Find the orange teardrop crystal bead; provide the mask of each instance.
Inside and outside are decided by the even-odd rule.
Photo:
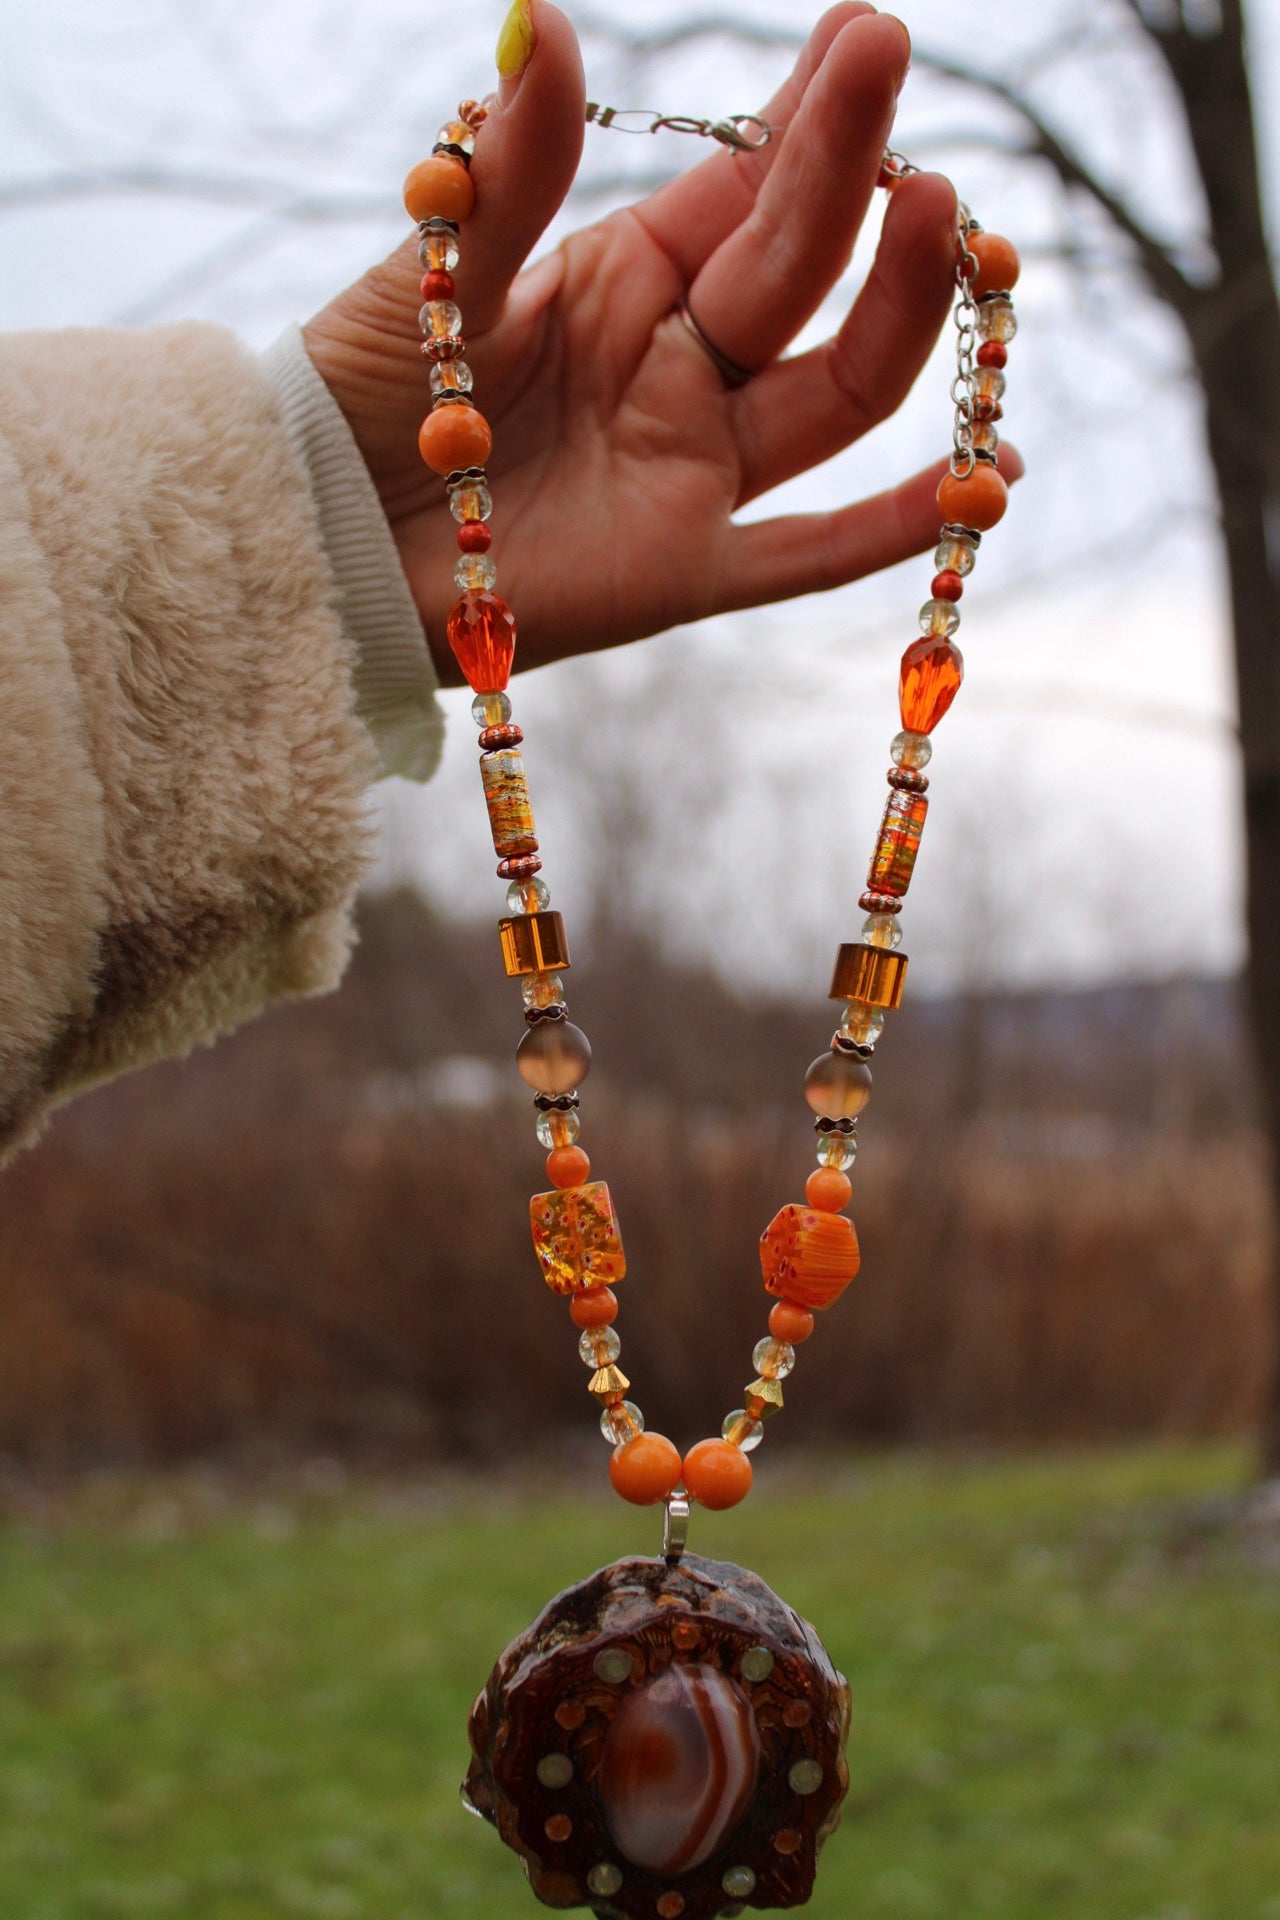
[[[947,638],[932,636],[919,640],[907,649],[902,659],[900,675],[900,712],[904,730],[928,735],[948,710],[960,688],[963,676],[963,658],[958,648]]]
[[[517,631],[514,615],[504,599],[490,591],[472,590],[463,594],[451,609],[447,624],[448,641],[469,684],[476,693],[499,692],[507,686],[513,661]]]

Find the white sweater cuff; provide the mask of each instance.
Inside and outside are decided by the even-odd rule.
[[[353,648],[356,711],[376,741],[381,773],[425,781],[436,771],[443,747],[444,715],[435,697],[438,681],[422,628],[381,503],[345,417],[306,353],[301,328],[292,324],[259,359],[265,376],[280,405],[289,444],[306,471],[319,522],[322,543],[338,590],[340,618]]]

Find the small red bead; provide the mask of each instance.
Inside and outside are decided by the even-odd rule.
[[[982,344],[978,350],[976,358],[978,365],[1002,369],[1007,365],[1008,355],[1006,347],[998,341],[987,341]]]
[[[458,528],[457,544],[464,553],[482,553],[487,551],[492,543],[492,533],[487,525],[480,521],[463,522]]]
[[[420,285],[423,301],[449,300],[453,298],[455,291],[455,281],[451,274],[442,270],[432,270],[423,274]]]
[[[957,572],[946,570],[937,574],[933,580],[931,589],[932,597],[953,602],[961,599],[963,592],[963,579]]]

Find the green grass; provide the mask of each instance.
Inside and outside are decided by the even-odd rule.
[[[265,1508],[245,1500],[214,1507],[158,1484],[109,1523],[101,1501],[75,1495],[49,1524],[10,1522],[0,1534],[0,1915],[5,1920],[83,1920],[180,1915],[186,1920],[500,1920],[535,1910],[512,1857],[458,1806],[467,1709],[496,1652],[559,1586],[654,1538],[655,1520],[606,1505],[552,1505],[531,1494],[398,1502],[373,1489]],[[1204,1450],[958,1466],[902,1460],[824,1468],[759,1493],[740,1513],[696,1519],[695,1547],[751,1563],[818,1626],[853,1686],[852,1786],[843,1827],[828,1848],[811,1914],[827,1920],[1280,1920],[1280,1576],[1251,1565],[1232,1540],[1186,1531],[1186,1505],[1239,1483],[1240,1457]]]

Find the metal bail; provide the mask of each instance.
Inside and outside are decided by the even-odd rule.
[[[688,1495],[681,1487],[668,1495],[665,1502],[663,1536],[663,1556],[669,1565],[676,1565],[682,1557],[687,1543],[690,1513],[690,1501]]]

